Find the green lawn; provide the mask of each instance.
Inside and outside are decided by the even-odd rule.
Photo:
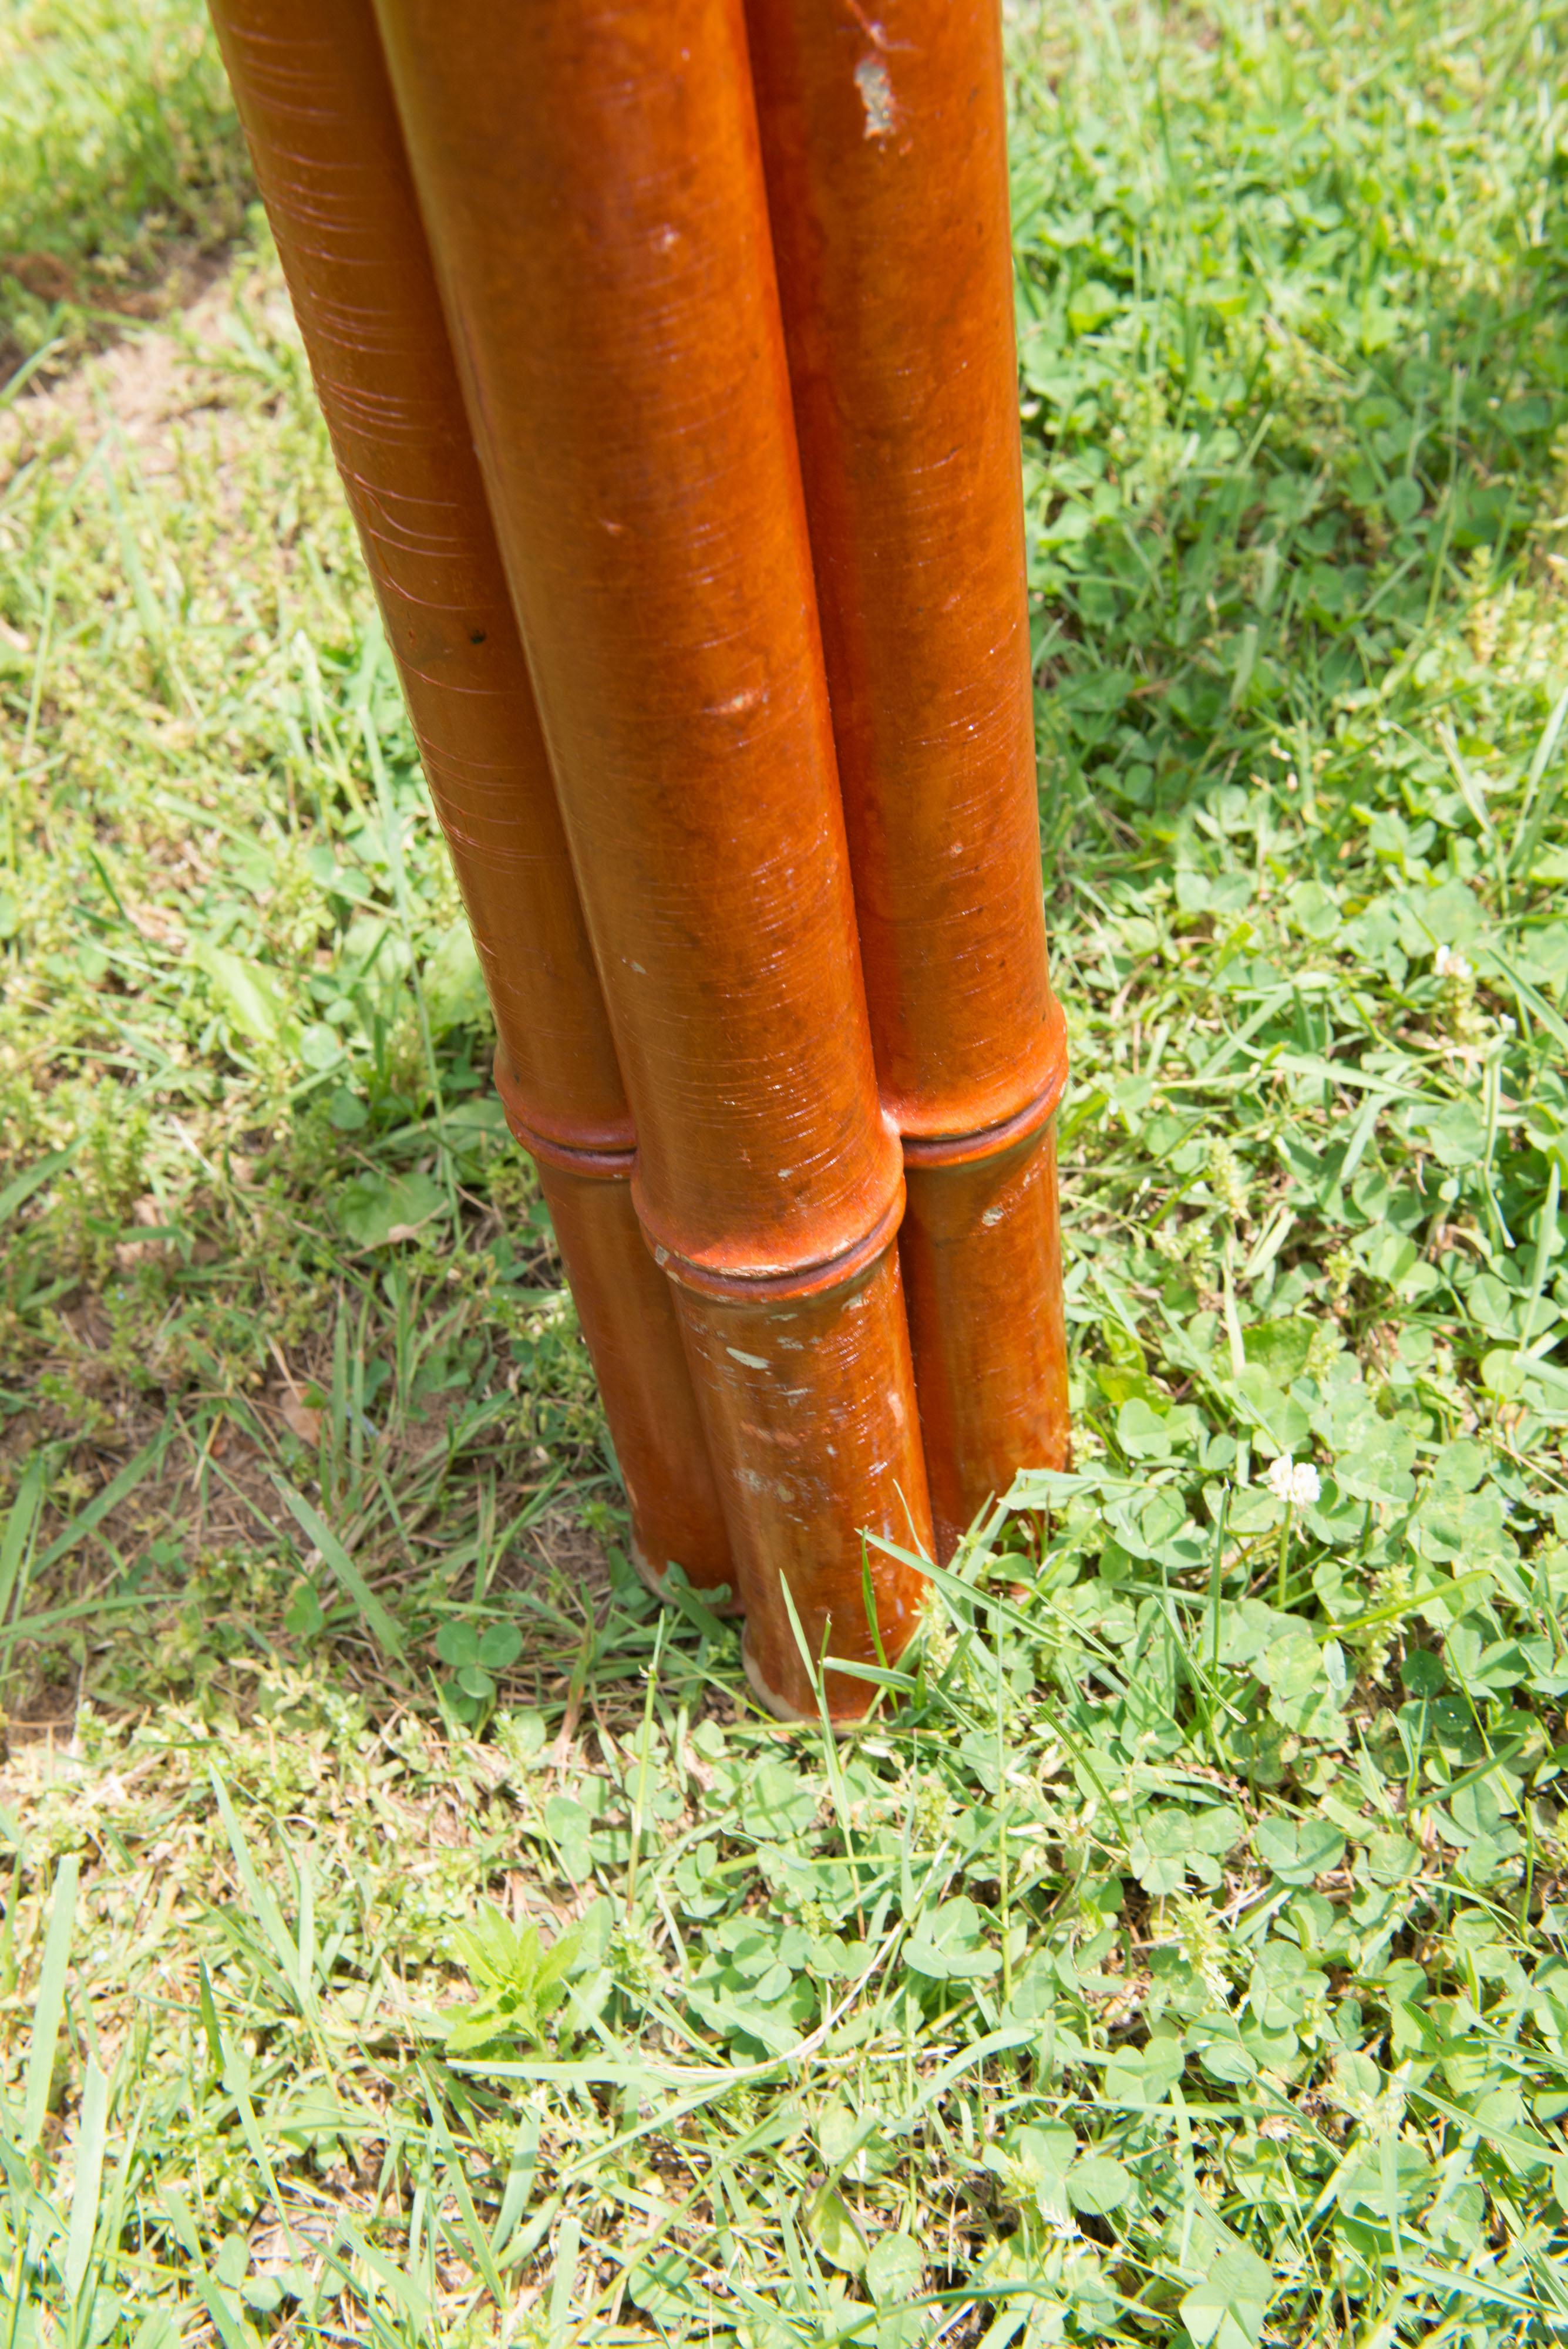
[[[1063,1132],[1078,1472],[1028,1479],[943,1580],[919,1674],[856,1740],[786,1736],[749,1703],[732,1634],[698,1608],[660,1615],[626,1568],[620,1491],[541,1202],[493,1104],[479,982],[270,253],[251,244],[197,310],[64,372],[110,326],[83,286],[135,284],[235,234],[249,192],[212,52],[186,0],[0,0],[0,246],[70,270],[69,299],[0,276],[0,328],[32,377],[0,398],[0,1657],[9,1745],[0,1798],[10,1880],[0,1941],[0,2349],[335,2343],[980,2345],[1549,2343],[1568,2322],[1567,1455],[1568,922],[1568,0],[1025,12],[1014,25],[1020,315],[1049,905],[1075,1062]]]
[[[19,367],[67,360],[130,316],[156,315],[241,228],[253,191],[233,107],[202,6],[186,0],[0,0],[0,395]]]

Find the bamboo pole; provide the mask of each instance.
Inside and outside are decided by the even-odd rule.
[[[1067,1402],[1053,1117],[1065,1078],[1065,1031],[1049,985],[1042,895],[1023,523],[1002,73],[997,0],[880,0],[873,14],[840,0],[746,0],[753,60],[874,1043],[884,1100],[903,1135],[909,1196],[902,1250],[932,1501],[942,1555],[1021,1465],[1066,1464]]]
[[[500,1040],[497,1066],[512,1130],[536,1158],[630,1498],[635,1555],[655,1582],[677,1561],[695,1586],[712,1590],[732,1581],[728,1546],[669,1289],[647,1257],[631,1204],[632,1125],[567,853],[530,681],[501,565],[369,0],[213,0],[213,13],[308,357],[489,988]]]
[[[809,1651],[870,1661],[877,1645],[861,1600],[861,1529],[918,1549],[931,1537],[895,1239],[903,1202],[899,1143],[878,1102],[862,983],[740,0],[596,0],[507,11],[503,33],[481,0],[379,0],[378,10],[422,208],[431,236],[639,1143],[634,1193],[645,1232],[674,1285],[736,1558],[753,1687],[782,1715],[814,1709],[813,1677],[797,1651],[785,1583]],[[912,1633],[925,1587],[918,1572],[873,1551],[870,1569],[883,1651],[896,1657]],[[841,1716],[865,1710],[867,1684],[831,1673],[827,1702]]]

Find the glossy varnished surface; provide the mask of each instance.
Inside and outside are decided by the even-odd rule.
[[[1020,1466],[1066,1467],[1070,1443],[1054,1120],[1006,1147],[962,1164],[908,1167],[909,1197],[900,1246],[939,1560],[945,1560],[987,1501],[1006,1495]]]
[[[540,1179],[592,1359],[630,1503],[638,1563],[655,1586],[671,1564],[679,1564],[691,1585],[708,1593],[734,1582],[728,1541],[690,1377],[686,1375],[671,1286],[654,1264],[637,1221],[628,1175],[608,1178],[539,1161]]]
[[[862,1543],[860,1534],[873,1534],[929,1557],[930,1514],[911,1382],[908,1336],[897,1252],[889,1247],[852,1281],[807,1298],[748,1300],[675,1291],[726,1512],[746,1619],[747,1671],[759,1695],[784,1718],[817,1715],[816,1698],[782,1589],[786,1581],[810,1654],[875,1664],[878,1658],[866,1614],[864,1561],[868,1561],[883,1654],[896,1661],[917,1630],[927,1588],[919,1572]],[[871,1684],[830,1671],[826,1678],[830,1711],[842,1720],[863,1713],[874,1694]]]
[[[524,658],[510,605],[369,0],[216,0],[213,12],[323,408],[482,958],[500,1035],[534,1128],[549,1140],[581,1148],[630,1146],[630,1121],[582,918]]]
[[[633,1507],[635,1540],[656,1571],[677,1557],[695,1582],[728,1582],[727,1546],[669,1296],[643,1251],[630,1205],[630,1120],[576,889],[528,674],[512,611],[369,0],[214,0],[213,15],[319,395],[476,938],[500,1031],[508,1111],[519,1137],[542,1154],[576,1154],[602,1168],[594,1185],[543,1171]]]
[[[1059,1464],[1065,1454],[1065,1367],[1053,1159],[1042,1143],[1020,1154],[1020,1130],[1040,1132],[1064,1082],[1064,1039],[1047,976],[1033,732],[999,10],[995,0],[890,0],[871,12],[832,0],[747,0],[778,268],[874,1041],[884,1099],[905,1139],[909,1196],[902,1246],[930,1487],[942,1551],[1021,1466]]]
[[[906,1135],[964,1134],[1010,1118],[1044,1089],[1051,1056],[1027,620],[1002,76],[997,0],[886,0],[866,11],[839,0],[747,0],[773,221],[873,1032],[885,1102]]]
[[[378,0],[422,206],[437,253],[639,1137],[638,1200],[647,1228],[672,1259],[718,1279],[794,1272],[856,1250],[886,1217],[898,1188],[898,1153],[875,1089],[740,0],[588,0],[508,11],[504,38],[481,0]]]
[[[860,1529],[929,1532],[908,1334],[892,1244],[901,1201],[900,1147],[877,1095],[740,0],[582,0],[496,14],[476,0],[377,0],[424,217],[429,224],[638,1133],[637,1209],[675,1295],[734,1557],[755,1682],[775,1706],[811,1709],[782,1595],[786,1579],[812,1639],[828,1623],[843,1653],[867,1653]],[[872,1563],[888,1653],[897,1655],[913,1627],[921,1578]],[[835,1707],[857,1713],[866,1691],[837,1680]]]

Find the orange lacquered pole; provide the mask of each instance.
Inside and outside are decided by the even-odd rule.
[[[895,1245],[903,1191],[898,1138],[880,1109],[868,1034],[740,0],[589,0],[496,12],[477,0],[379,0],[378,11],[423,211],[431,236],[639,1143],[634,1193],[646,1234],[674,1284],[736,1558],[753,1685],[779,1713],[807,1713],[814,1700],[783,1594],[786,1579],[808,1645],[857,1661],[875,1655],[861,1596],[861,1528],[920,1548],[930,1528]],[[871,1559],[882,1646],[896,1656],[913,1630],[923,1579],[877,1551]],[[867,1684],[830,1674],[829,1703],[845,1717],[865,1710]]]
[[[1064,1465],[1069,1436],[1052,1119],[1065,1079],[1065,1032],[1049,986],[1043,908],[1023,522],[1003,86],[997,0],[745,0],[872,1030],[884,1101],[903,1135],[909,1198],[901,1244],[934,1512],[942,1553],[1022,1465]]]
[[[499,1035],[498,1071],[512,1127],[537,1161],[630,1498],[638,1561],[654,1580],[678,1561],[694,1585],[711,1588],[732,1580],[726,1537],[670,1291],[647,1259],[631,1205],[632,1126],[572,873],[530,681],[506,588],[369,0],[213,0],[213,13],[311,367],[488,983]]]

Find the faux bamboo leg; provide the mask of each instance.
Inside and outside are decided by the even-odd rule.
[[[1043,907],[1023,547],[1003,92],[997,0],[880,0],[874,12],[831,0],[745,0],[874,1044],[884,1101],[904,1135],[910,1188],[903,1259],[929,1464],[946,1544],[1021,1464],[1064,1464],[1067,1445],[1059,1249],[1043,1144],[1020,1191],[1015,1144],[1021,1129],[1044,1130],[1065,1079],[1064,1030],[1049,988]],[[977,1167],[996,1153],[995,1198]]]
[[[753,1689],[771,1710],[787,1721],[819,1717],[811,1666],[827,1656],[867,1665],[898,1659],[917,1630],[926,1585],[918,1570],[871,1543],[843,1539],[845,1492],[856,1493],[858,1527],[906,1549],[928,1545],[929,1518],[923,1461],[915,1437],[910,1363],[898,1251],[888,1245],[849,1281],[774,1298],[675,1289],[705,1414],[716,1472],[726,1488],[754,1496],[733,1518],[737,1566],[746,1588],[787,1584],[793,1604],[749,1609],[742,1654]],[[842,1720],[864,1711],[873,1685],[828,1669],[824,1686],[829,1714]],[[867,1588],[876,1621],[867,1619]]]
[[[674,1317],[648,1279],[631,1279],[594,1232],[628,1224],[632,1126],[568,857],[531,686],[498,554],[369,0],[213,0],[213,13],[331,437],[490,989],[509,1078],[508,1110],[539,1155],[608,1154],[598,1207],[566,1213],[563,1247],[632,1503],[635,1542],[656,1573],[677,1558],[695,1585],[730,1582],[727,1546]],[[647,1375],[629,1381],[623,1366],[641,1353]]]
[[[865,1271],[895,1234],[903,1195],[898,1139],[878,1102],[862,983],[740,0],[595,0],[496,13],[478,0],[377,0],[379,19],[560,792],[561,804],[639,1137],[637,1210],[679,1298],[739,1575],[762,1692],[781,1710],[811,1710],[810,1675],[795,1665],[782,1586],[857,1653],[843,1593],[859,1583],[862,1527],[925,1546],[929,1527],[902,1309],[888,1271],[879,1312],[856,1306]],[[872,1578],[896,1646],[913,1620],[915,1588],[877,1555]],[[771,1465],[785,1424],[813,1475],[797,1485]],[[846,1392],[861,1398],[865,1440],[834,1453]],[[842,1712],[862,1711],[868,1692],[851,1682],[833,1692]],[[736,1366],[763,1382],[742,1404],[732,1391]],[[783,1324],[799,1352],[763,1340]]]
[[[1045,1120],[1003,1148],[985,1147],[975,1156],[937,1156],[943,1144],[910,1146],[906,1163],[910,1204],[900,1239],[939,1557],[950,1556],[988,1496],[1004,1495],[1021,1464],[1063,1464],[1068,1454],[1069,1430],[1054,1118]],[[1036,1300],[1033,1310],[1019,1314],[1019,1299]],[[1006,1347],[994,1342],[999,1329],[1010,1332]]]
[[[669,1375],[672,1361],[680,1364],[682,1340],[671,1286],[652,1261],[631,1203],[631,1161],[595,1153],[571,1164],[537,1154],[535,1162],[595,1368],[609,1426],[631,1433],[631,1449],[619,1461],[630,1504],[633,1525],[632,1562],[648,1587],[664,1598],[670,1567],[678,1562],[689,1580],[724,1613],[733,1609],[732,1574],[718,1496],[691,1378]]]

